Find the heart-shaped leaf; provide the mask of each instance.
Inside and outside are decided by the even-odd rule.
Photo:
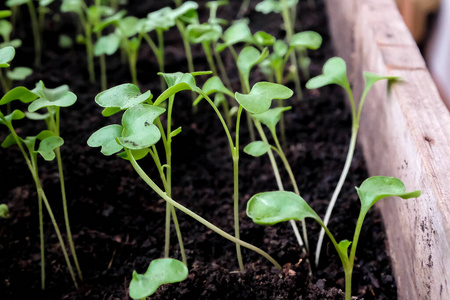
[[[217,45],[216,49],[217,53],[222,51],[229,46],[239,43],[244,42],[253,42],[253,37],[247,23],[243,21],[240,21],[230,26],[224,33],[222,37],[225,43]]]
[[[104,54],[109,55],[111,55],[115,53],[118,49],[120,45],[120,38],[117,34],[113,33],[103,36],[101,36],[97,41],[94,48],[94,55],[99,56]]]
[[[91,147],[101,147],[101,153],[107,156],[114,154],[122,150],[123,146],[116,142],[116,138],[121,137],[123,129],[121,125],[115,124],[113,125],[109,125],[102,128],[98,130],[91,135],[87,141],[87,144]]]
[[[277,57],[282,58],[287,52],[289,47],[288,46],[285,42],[281,40],[277,40],[274,44],[273,49],[273,54]]]
[[[182,281],[186,279],[188,275],[188,269],[183,263],[177,260],[169,258],[165,258],[163,259],[157,259],[152,261],[144,274],[139,274],[135,271],[133,271],[133,277],[130,283],[129,292],[130,297],[134,299],[143,299],[153,294],[157,289],[157,288],[163,284],[173,283]]]
[[[99,106],[107,108],[119,108],[122,110],[124,110],[138,104],[142,103],[151,97],[152,95],[150,91],[148,91],[142,95],[139,89],[136,85],[127,83],[113,87],[100,93],[95,97],[95,101]]]
[[[290,98],[293,94],[292,90],[282,85],[269,82],[257,82],[252,88],[249,94],[241,94],[237,92],[235,94],[235,98],[242,107],[249,112],[253,114],[259,114],[264,112],[268,110],[271,106],[272,100],[277,99],[286,99]]]
[[[47,119],[50,115],[50,113],[49,112],[42,114],[34,112],[25,112],[25,115],[28,119],[33,120],[43,120]]]
[[[252,156],[257,157],[261,156],[265,154],[269,151],[270,147],[271,146],[267,143],[263,141],[254,141],[249,144],[244,148],[244,152]]]
[[[24,103],[28,103],[38,98],[38,95],[37,95],[31,91],[24,87],[16,87],[4,95],[0,100],[0,105],[3,105],[8,103],[14,100],[18,100]]]
[[[190,42],[195,44],[205,42],[215,42],[221,37],[222,33],[222,29],[220,25],[208,24],[191,24],[186,27],[186,34]]]
[[[37,152],[40,153],[45,160],[50,161],[54,159],[55,157],[54,149],[63,145],[64,143],[63,139],[61,137],[57,136],[51,136],[42,140],[39,145]]]
[[[120,20],[126,15],[126,11],[125,10],[121,10],[115,14],[105,19],[100,23],[94,27],[93,31],[96,32],[102,31],[105,28],[110,25],[120,26],[118,24],[119,20]]]
[[[47,107],[53,106],[60,107],[67,107],[72,105],[76,102],[77,98],[75,94],[69,91],[67,85],[63,85],[53,89],[45,88],[45,86],[41,80],[32,91],[32,92],[40,96],[35,100],[27,107],[30,112],[34,112],[42,108]]]
[[[387,197],[396,196],[400,197],[404,199],[415,198],[419,197],[421,195],[421,191],[406,192],[406,188],[402,181],[394,177],[374,176],[367,179],[363,182],[359,188],[357,186],[356,189],[358,194],[361,202],[361,214],[365,215],[372,206],[378,201],[382,199]]]
[[[137,18],[132,16],[129,16],[122,19],[119,19],[117,22],[118,25],[117,32],[121,36],[127,37],[128,38],[133,36],[139,33],[144,28],[146,20],[141,20]]]
[[[320,47],[322,43],[322,39],[321,35],[316,32],[312,31],[305,31],[296,34],[292,36],[290,44],[290,47],[303,48],[307,48],[312,50],[316,50]]]
[[[9,63],[14,57],[15,55],[15,49],[11,46],[6,46],[8,47],[1,48],[0,51],[0,68],[5,68],[10,66]]]
[[[134,150],[130,150],[135,160],[139,160],[145,157],[149,154],[149,148],[145,148],[145,149]],[[122,158],[122,159],[129,160],[127,153],[125,151],[118,154],[116,155],[118,156]]]
[[[300,221],[308,217],[315,219],[320,223],[323,223],[319,216],[315,212],[305,201],[302,197],[292,192],[284,191],[273,191],[271,192],[265,192],[254,195],[247,204],[247,215],[256,223],[262,225],[271,225],[290,220],[295,220]]]
[[[217,76],[213,76],[206,81],[202,88],[203,92],[208,95],[212,94],[213,93],[222,93],[234,98],[234,94],[227,88],[226,88],[221,79]]]
[[[242,75],[245,80],[248,81],[251,68],[262,61],[267,57],[268,53],[268,51],[266,47],[262,52],[259,51],[255,48],[251,46],[246,46],[240,53],[238,57],[237,64],[238,68]]]
[[[7,72],[6,74],[9,79],[14,81],[23,80],[27,77],[31,75],[33,73],[32,69],[25,67],[17,67],[12,70]]]
[[[333,57],[328,60],[323,67],[323,72],[322,74],[311,79],[305,84],[308,89],[316,89],[328,85],[332,84],[336,84],[342,87],[347,90],[350,90],[350,88],[346,72],[346,63],[342,58],[338,57]]]
[[[259,114],[253,114],[252,116],[263,124],[267,126],[268,127],[270,131],[275,132],[275,130],[276,126],[280,119],[283,112],[291,109],[291,105],[287,107],[278,107],[271,109]]]
[[[126,148],[136,150],[149,147],[159,141],[161,134],[157,126],[153,124],[154,120],[160,115],[165,112],[165,109],[157,106],[144,104],[138,104],[128,109],[124,114],[122,118],[122,125],[124,129],[122,133],[122,137],[117,138],[118,142]]]

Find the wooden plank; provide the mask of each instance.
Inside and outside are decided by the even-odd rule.
[[[359,141],[363,148],[370,174],[400,177],[409,189],[422,189],[423,195],[417,199],[405,201],[397,199],[391,199],[380,202],[377,206],[382,213],[390,246],[390,252],[397,282],[399,299],[450,299],[450,200],[450,185],[446,182],[450,169],[450,115],[438,93],[424,62],[412,38],[395,6],[394,0],[344,0],[347,6],[356,5],[353,13],[354,21],[348,21],[346,25],[353,27],[340,30],[340,34],[352,35],[352,37],[341,37],[333,39],[336,44],[349,39],[353,39],[352,47],[337,46],[338,55],[352,58],[349,69],[352,84],[358,96],[363,88],[362,70],[389,75],[401,76],[403,81],[388,87],[385,82],[376,84],[366,100],[361,121]],[[330,19],[342,18],[338,15],[344,13],[336,6],[328,11]],[[327,5],[337,1],[328,0]]]

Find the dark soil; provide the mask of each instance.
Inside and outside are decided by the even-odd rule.
[[[163,257],[165,203],[139,177],[128,162],[114,156],[106,157],[86,144],[88,137],[102,126],[119,121],[119,117],[103,118],[93,99],[100,90],[99,85],[88,84],[84,48],[77,44],[69,51],[58,47],[58,36],[63,33],[75,38],[78,19],[73,15],[52,13],[48,18],[45,29],[44,63],[22,84],[30,88],[41,78],[49,88],[67,84],[78,97],[76,105],[63,110],[62,133],[65,143],[61,150],[64,162],[71,222],[78,255],[85,279],[78,290],[74,288],[48,215],[44,214],[47,273],[47,291],[40,291],[40,259],[37,200],[34,185],[18,148],[0,149],[0,200],[11,208],[11,219],[0,219],[0,299],[128,299],[128,288],[133,269],[143,274],[151,260]],[[241,238],[265,250],[284,266],[281,272],[256,253],[243,248],[245,272],[238,272],[234,245],[179,211],[178,215],[188,258],[189,278],[183,282],[161,287],[151,299],[343,299],[344,274],[338,257],[329,240],[325,240],[321,262],[309,278],[306,262],[288,223],[267,227],[254,224],[245,214],[246,202],[254,193],[276,189],[276,183],[267,156],[255,158],[242,154],[240,162]],[[192,114],[190,93],[177,95],[173,129],[182,125],[183,132],[174,139],[173,167],[173,198],[226,231],[233,233],[232,196],[233,192],[232,163],[227,142],[220,122],[206,102],[201,102],[198,113]],[[289,100],[293,108],[286,116],[288,146],[286,152],[295,174],[302,195],[320,215],[324,213],[343,166],[350,136],[351,120],[342,92],[337,86],[304,91],[304,101]],[[387,251],[387,244],[380,215],[375,208],[366,218],[357,251],[352,292],[360,299],[396,299],[396,288]],[[360,206],[354,186],[358,186],[368,177],[361,151],[357,148],[350,172],[340,196],[329,226],[338,240],[352,238]],[[304,30],[315,30],[325,38],[321,50],[309,52],[312,60],[311,75],[319,75],[324,62],[333,55],[322,1],[317,1],[315,9],[309,6],[312,1],[300,1],[297,25]],[[64,229],[56,163],[41,160],[40,165],[43,185],[56,213],[60,226]],[[151,90],[155,95],[159,95],[156,62],[149,49],[145,48],[140,52],[138,77],[142,91]],[[167,72],[187,71],[183,49],[177,30],[172,30],[165,35]],[[32,66],[33,44],[26,9],[14,34],[25,43],[18,51],[13,66]],[[263,30],[281,38],[285,32],[280,28],[281,18],[276,15],[263,15],[254,11],[255,0],[247,13],[252,31]],[[128,66],[120,64],[120,56],[107,57],[109,87],[130,81]],[[129,1],[128,13],[140,17],[173,1]],[[16,125],[21,136],[34,135],[40,127],[33,122],[19,121]],[[234,19],[241,1],[231,1],[229,6],[219,9],[220,18]],[[317,223],[307,220],[309,238],[313,253],[319,230]],[[208,69],[200,47],[194,46],[196,69]],[[141,162],[149,174],[158,182],[159,177],[149,158]],[[171,257],[181,259],[173,229]],[[243,147],[249,142],[248,133],[244,125],[241,134]],[[239,87],[235,70],[230,66],[229,72],[238,91]],[[233,65],[230,54],[223,53],[227,66]],[[253,82],[265,79],[256,71],[252,77]],[[207,14],[202,1],[200,13],[204,22]],[[291,188],[286,173],[282,173],[286,181],[286,190]],[[0,141],[7,135],[4,127],[0,133]],[[204,78],[198,78],[200,87]]]

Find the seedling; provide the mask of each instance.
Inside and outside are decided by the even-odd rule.
[[[163,259],[157,259],[152,261],[144,274],[139,274],[135,271],[133,271],[132,280],[129,287],[129,294],[132,299],[145,299],[155,293],[158,287],[165,284],[180,282],[186,279],[188,275],[188,269],[185,264],[177,260],[169,258],[165,258]]]
[[[300,196],[300,193],[293,173],[289,163],[284,153],[276,133],[276,126],[279,122],[284,111],[291,109],[291,107],[279,107],[271,109],[259,114],[252,114],[257,129],[263,141],[256,141],[251,143],[244,148],[244,152],[255,157],[268,153],[273,169],[279,190],[282,191],[284,190],[283,182],[280,175],[272,150],[280,157],[289,176],[292,185],[296,194]],[[309,246],[305,221],[302,221],[303,237],[303,241],[293,220],[291,223],[298,242],[301,247],[304,245],[306,249],[303,250],[306,257],[309,250]],[[264,124],[269,130],[275,143],[275,146],[270,145],[262,128],[261,124]]]
[[[42,43],[41,37],[42,33],[40,33],[40,28],[37,14],[34,5],[33,0],[6,0],[6,6],[11,7],[17,7],[21,5],[26,4],[27,5],[30,17],[32,30],[33,34],[35,51],[35,66],[39,66],[41,62],[41,41]],[[41,0],[40,3],[42,2],[45,4],[46,1]]]
[[[255,223],[263,225],[274,225],[278,223],[290,220],[295,220],[300,221],[306,218],[311,218],[317,221],[325,231],[332,242],[338,254],[343,266],[345,274],[345,299],[350,300],[352,289],[352,275],[357,245],[361,232],[362,225],[366,215],[371,207],[380,200],[389,197],[396,196],[405,199],[420,197],[421,191],[406,192],[406,188],[402,181],[393,177],[375,176],[369,178],[362,183],[360,187],[356,189],[361,203],[361,207],[354,234],[353,241],[344,240],[337,243],[334,237],[323,221],[312,208],[308,205],[304,199],[295,193],[284,191],[265,192],[254,195],[249,201],[247,205],[247,214]],[[350,255],[348,250],[351,244]]]
[[[113,98],[103,112],[103,115],[110,115],[125,109],[122,119],[122,125],[115,124],[107,126],[97,131],[89,138],[88,143],[91,147],[102,147],[102,153],[109,155],[125,150],[120,156],[128,159],[141,178],[161,197],[170,205],[182,211],[220,235],[237,244],[248,248],[264,256],[276,266],[280,267],[278,263],[266,253],[258,248],[242,241],[238,238],[230,235],[190,210],[176,202],[151,179],[135,160],[145,157],[149,153],[154,159],[166,188],[169,177],[165,177],[154,145],[162,138],[166,152],[166,157],[170,165],[170,140],[182,129],[170,130],[170,119],[175,94],[184,90],[189,90],[201,94],[212,107],[218,115],[225,130],[233,153],[237,152],[225,122],[210,98],[195,84],[195,80],[192,74],[175,73],[163,75],[169,87],[152,103],[150,92],[123,99],[122,95]],[[168,99],[167,110],[167,132],[163,127],[158,117],[166,110],[159,106]],[[242,259],[238,250],[238,259],[243,268]],[[101,106],[106,107],[103,102],[97,101]],[[237,233],[239,229],[237,225]]]
[[[15,48],[17,48],[21,46],[23,42],[19,39],[15,39],[11,40],[11,36],[10,36],[13,29],[13,26],[8,20],[4,19],[11,16],[11,11],[9,10],[1,10],[0,13],[0,34],[3,38],[3,42],[1,43],[0,44],[0,48],[3,48],[7,46],[11,46]]]
[[[295,14],[296,7],[298,0],[265,0],[257,4],[255,8],[256,10],[265,14],[272,13],[281,13],[283,20],[284,24],[284,28],[286,31],[286,39],[287,43],[290,43],[295,31],[294,30]],[[297,58],[295,52],[291,52],[290,55],[291,66],[293,67],[293,73],[296,93],[297,95],[297,99],[302,99],[302,94],[301,89],[300,80],[297,69]]]
[[[38,194],[39,214],[41,245],[41,288],[45,289],[45,266],[44,249],[43,245],[44,241],[43,222],[42,202],[44,203],[49,214],[60,244],[73,281],[76,287],[78,287],[74,272],[66,250],[65,244],[56,221],[50,205],[45,194],[39,178],[37,162],[38,155],[40,155],[46,160],[53,160],[55,156],[54,150],[63,144],[63,140],[52,132],[47,130],[43,131],[36,136],[30,136],[24,139],[20,138],[17,134],[12,123],[15,120],[19,120],[24,118],[25,114],[19,110],[14,110],[10,115],[3,115],[0,111],[0,123],[7,127],[10,133],[3,142],[1,146],[5,148],[15,144],[18,146],[22,153],[34,180]],[[0,105],[7,103],[17,99],[25,103],[30,103],[39,96],[23,87],[17,87],[4,95],[0,101]],[[36,148],[38,142],[39,146]]]
[[[311,79],[305,84],[308,89],[315,89],[332,84],[336,84],[344,88],[348,95],[350,102],[352,114],[352,130],[348,152],[344,166],[338,182],[331,199],[324,218],[324,224],[327,225],[338,196],[348,173],[354,153],[361,115],[364,102],[368,93],[371,88],[377,81],[385,79],[390,80],[396,80],[397,77],[379,75],[374,73],[364,72],[365,86],[363,91],[357,109],[354,99],[353,93],[349,84],[346,72],[346,63],[342,58],[334,57],[327,61],[323,67],[323,72],[322,74]],[[325,231],[321,229],[316,249],[315,261],[317,266],[319,261],[321,248]]]

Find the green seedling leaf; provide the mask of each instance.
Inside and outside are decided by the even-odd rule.
[[[194,11],[197,9],[198,9],[198,5],[196,2],[192,1],[186,1],[180,6],[172,11],[172,18],[176,19],[181,17],[185,15],[189,12]]]
[[[6,6],[11,7],[15,6],[19,6],[27,3],[33,0],[7,0],[6,2]]]
[[[12,15],[10,14],[12,14],[10,10],[0,10],[0,19],[6,18],[10,16]]]
[[[28,119],[33,120],[43,120],[47,119],[50,115],[50,113],[46,112],[48,113],[42,114],[34,112],[25,112],[25,115]]]
[[[123,146],[119,144],[116,140],[116,138],[121,137],[123,129],[121,125],[116,124],[112,125],[109,125],[102,128],[93,133],[88,139],[87,144],[91,147],[101,147],[101,151],[105,156],[109,156],[118,152],[122,150]]]
[[[224,33],[222,37],[225,43],[217,45],[216,49],[217,53],[222,51],[229,46],[239,43],[243,42],[247,42],[252,43],[253,41],[253,37],[247,23],[242,21],[240,21],[230,26]]]
[[[94,55],[99,56],[104,54],[109,55],[111,55],[115,53],[118,49],[120,45],[120,38],[117,34],[113,33],[103,36],[101,36],[97,41],[94,48]]]
[[[11,134],[9,134],[2,143],[1,146],[3,148],[7,148],[11,146],[16,144],[16,141],[13,135]],[[19,138],[20,140],[20,137]]]
[[[22,41],[19,39],[16,39],[12,40],[8,42],[4,42],[0,44],[0,48],[10,47],[8,46],[10,46],[14,48],[18,48],[22,45]]]
[[[51,136],[42,140],[39,145],[37,152],[40,153],[45,160],[50,161],[54,159],[55,157],[54,149],[58,148],[64,144],[64,142],[62,138],[58,136]]]
[[[170,134],[170,138],[173,138],[178,135],[178,134],[182,132],[182,127],[178,127],[177,129],[173,130]]]
[[[238,102],[244,109],[253,114],[259,114],[264,112],[268,110],[271,106],[272,100],[277,99],[286,99],[290,98],[293,94],[292,90],[282,85],[269,82],[257,82],[252,88],[249,94],[241,94],[237,92],[235,94],[235,98]]]
[[[8,103],[14,100],[18,100],[24,103],[28,103],[38,98],[38,95],[37,95],[31,91],[24,87],[16,87],[4,95],[0,100],[0,105],[3,105]]]
[[[145,157],[149,154],[149,148],[145,148],[145,149],[134,150],[130,150],[135,160],[139,160]],[[127,153],[125,151],[118,154],[117,155],[122,158],[126,160],[129,160]]]
[[[285,42],[281,40],[277,40],[274,44],[273,49],[274,53],[273,54],[277,57],[278,57],[282,58],[287,52],[289,47],[288,46]]]
[[[113,87],[100,93],[95,97],[95,101],[99,106],[107,108],[114,108],[116,112],[129,108],[137,104],[143,103],[145,100],[151,99],[152,95],[150,91],[148,91],[141,95],[140,89],[136,85],[127,83]]]
[[[224,94],[220,93],[216,93],[214,99],[214,104],[217,108],[218,107],[222,104],[225,104],[226,103],[226,99]]]
[[[375,83],[380,80],[386,79],[389,80],[395,80],[399,79],[399,77],[393,76],[388,76],[380,75],[375,73],[369,72],[365,72],[363,73],[365,80],[365,87],[363,93],[363,95],[367,94],[367,93],[374,84]]]
[[[197,11],[195,10],[190,10],[183,15],[179,17],[180,18],[178,19],[187,24],[199,24],[199,20]]]
[[[276,38],[273,36],[263,31],[258,31],[253,35],[254,43],[261,46],[271,46],[275,44]]]
[[[27,107],[30,112],[34,112],[42,108],[47,107],[53,106],[58,107],[68,107],[72,105],[76,102],[77,98],[75,94],[69,91],[67,85],[63,85],[53,89],[47,88],[46,89],[42,81],[40,81],[32,91],[32,92],[40,96]]]
[[[27,77],[29,76],[33,73],[32,69],[25,67],[17,67],[12,70],[7,72],[6,75],[9,79],[14,81],[23,80]]]
[[[256,5],[255,10],[264,14],[272,13],[280,13],[282,10],[284,5],[288,8],[297,5],[298,1],[299,0],[289,0],[285,1],[285,3],[283,6],[283,1],[269,0],[264,0]]]
[[[291,109],[291,105],[287,107],[278,107],[271,109],[259,114],[253,114],[252,116],[263,124],[267,126],[268,127],[270,131],[275,132],[275,128],[280,119],[283,112]]]
[[[316,50],[320,47],[322,43],[322,39],[321,35],[316,32],[312,31],[305,31],[296,34],[292,36],[290,44],[290,47],[301,48],[307,48],[312,50]]]
[[[137,18],[132,16],[129,16],[122,19],[118,20],[118,26],[117,30],[121,37],[122,36],[129,38],[139,33],[144,27],[146,20],[141,20]]]
[[[68,49],[72,48],[73,44],[73,42],[72,38],[67,35],[63,34],[62,33],[59,37],[59,39],[58,43],[59,47],[64,49]]]
[[[345,254],[348,258],[348,249],[352,242],[347,240],[343,240],[339,242],[338,247],[340,249],[337,249],[339,253],[339,251],[343,254]]]
[[[5,219],[10,217],[9,210],[8,206],[5,204],[0,204],[0,217],[5,218]]]
[[[419,197],[421,195],[421,191],[406,192],[406,188],[402,181],[394,177],[374,176],[367,179],[363,182],[359,188],[357,186],[356,189],[358,194],[361,202],[361,214],[365,215],[372,206],[378,201],[382,199],[387,197],[396,196],[400,197],[404,199],[415,198]]]
[[[151,146],[158,142],[161,137],[161,134],[157,126],[153,124],[154,120],[160,115],[165,112],[165,109],[157,106],[144,104],[138,104],[126,110],[122,118],[122,125],[124,129],[122,133],[122,137],[117,138],[117,140],[120,144],[129,149],[136,150],[146,148]]]
[[[39,5],[40,7],[44,7],[47,6],[53,2],[55,1],[53,0],[39,0]]]
[[[197,44],[195,43],[210,42],[215,42],[221,37],[222,33],[222,29],[220,25],[212,24],[189,24],[186,29],[186,35],[188,36],[188,40],[192,43]]]
[[[1,48],[0,51],[0,68],[5,68],[10,66],[9,63],[14,57],[15,55],[15,51],[14,47],[10,46],[6,46],[8,47]]]
[[[311,79],[305,84],[308,89],[316,89],[328,85],[332,84],[336,84],[342,87],[347,90],[350,90],[350,86],[348,80],[346,72],[346,63],[342,58],[338,57],[333,57],[328,60],[323,67],[323,72],[322,74]]]
[[[119,20],[120,20],[125,16],[127,12],[125,10],[121,10],[115,14],[105,19],[100,23],[94,27],[93,31],[96,32],[102,31],[105,28],[110,25],[120,26],[118,24]]]
[[[248,46],[243,49],[240,53],[238,57],[237,64],[238,68],[242,75],[243,75],[244,79],[248,81],[251,68],[262,61],[267,57],[268,53],[268,51],[266,47],[262,52],[260,52],[255,48],[251,46]]]
[[[10,123],[14,120],[19,120],[24,118],[25,116],[25,114],[21,111],[16,109],[11,113],[8,115],[4,116],[4,118],[8,124],[12,124]],[[7,125],[2,121],[4,120],[0,119],[0,124],[2,124]]]
[[[173,13],[173,10],[169,7],[165,7],[153,12],[152,12],[147,15],[147,19],[145,21],[144,32],[148,32],[152,31],[156,29],[167,30],[172,27],[175,26],[175,17]]]
[[[258,157],[263,155],[267,153],[269,150],[271,146],[267,143],[263,141],[254,141],[249,144],[244,148],[244,152],[251,156]]]
[[[173,73],[161,73],[161,72],[157,74],[163,76],[167,84],[168,88],[155,100],[154,105],[159,106],[160,104],[171,96],[181,91],[186,90],[190,90],[199,92],[203,92],[196,85],[195,79],[193,75],[189,73],[183,73],[179,72]]]
[[[0,34],[2,37],[4,41],[9,40],[10,35],[12,31],[12,26],[10,22],[6,20],[0,20]]]
[[[83,4],[84,6],[83,0],[63,0],[60,8],[61,12],[73,12],[78,14],[82,14],[83,12]]]
[[[162,259],[157,259],[152,261],[144,274],[139,274],[135,271],[133,271],[133,277],[129,287],[129,294],[132,299],[143,299],[153,294],[157,289],[157,288],[163,284],[173,283],[182,281],[186,279],[188,275],[188,269],[183,263],[177,260],[169,258]]]
[[[213,76],[206,81],[202,88],[203,92],[207,95],[209,95],[215,93],[222,93],[234,98],[234,94],[227,88],[225,86],[221,80],[218,76]],[[199,96],[199,98],[202,98],[202,96]],[[196,101],[199,100],[199,99],[196,99]]]
[[[320,223],[322,223],[322,221],[312,208],[307,204],[303,198],[293,192],[283,191],[273,191],[271,192],[265,192],[254,195],[247,204],[247,215],[256,223],[262,225],[271,225],[290,220],[295,220],[300,221],[308,217],[315,219]]]

